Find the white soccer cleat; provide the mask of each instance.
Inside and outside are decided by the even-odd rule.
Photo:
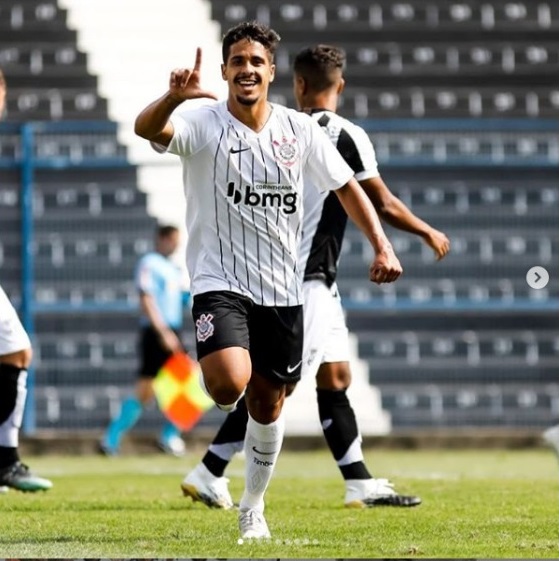
[[[394,485],[386,479],[379,478],[379,479],[372,478],[365,480],[347,480],[346,485],[345,506],[349,508],[366,508],[380,506],[413,507],[421,504],[421,498],[414,496],[399,495],[394,489]]]
[[[559,425],[556,425],[549,428],[543,432],[542,436],[545,442],[555,449],[554,450],[559,454]]]
[[[193,501],[199,501],[211,508],[215,508],[227,510],[233,508],[234,504],[228,488],[229,479],[222,477],[216,477],[208,470],[204,464],[200,463],[185,477],[181,485],[184,496],[191,497]]]
[[[239,527],[242,539],[267,539],[271,538],[270,532],[263,513],[257,510],[248,508],[250,509],[241,509],[239,513]]]

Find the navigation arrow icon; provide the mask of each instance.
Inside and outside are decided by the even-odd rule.
[[[533,289],[542,289],[546,287],[549,282],[549,273],[544,267],[540,266],[534,266],[527,271],[526,280],[528,285]]]

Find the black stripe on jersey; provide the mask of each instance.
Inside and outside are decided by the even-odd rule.
[[[220,146],[224,136],[225,132],[225,128],[222,129],[214,157],[214,203],[216,226],[216,232],[219,244],[220,258],[221,267],[224,274],[224,278],[226,278],[230,289],[232,288],[231,282],[227,279],[227,275],[225,270],[223,256],[223,249],[221,239],[219,234],[220,230],[219,221],[218,204],[217,171],[217,165],[218,155],[220,150]]]
[[[300,229],[301,225],[301,212],[296,212],[298,213],[294,213],[298,220],[297,225],[294,243],[295,243],[295,247],[290,247],[290,251],[291,255],[297,255],[298,253],[297,249]],[[296,133],[294,124],[291,118],[288,115],[288,121],[290,125],[295,138],[296,138]],[[299,300],[299,283],[296,283],[296,296],[298,302]],[[295,259],[293,270],[294,274],[297,271],[298,259]],[[302,199],[302,195],[297,194],[299,204],[303,204]],[[291,169],[289,169],[289,176],[292,183],[295,183],[292,176]],[[299,166],[299,175],[301,174],[302,166]],[[286,220],[290,220],[293,218],[291,216]]]
[[[283,267],[284,284],[285,292],[289,296],[288,286],[287,279],[287,273],[285,261],[285,250],[282,244],[282,254],[279,258]],[[275,164],[277,171],[277,183],[280,184],[281,182],[281,169],[277,161],[277,156],[275,160]],[[276,157],[276,152],[272,136],[272,132],[270,129],[270,145],[273,153]],[[280,214],[280,208],[278,207],[276,218],[276,226],[279,230]],[[275,305],[277,305],[277,302],[275,298]]]
[[[257,265],[259,271],[261,264],[260,259],[260,240],[259,231],[256,225],[254,208],[251,208],[252,218],[252,222],[253,222],[256,240],[256,253]],[[251,151],[252,173],[251,179],[254,186],[255,180],[255,156],[254,151]],[[263,282],[262,275],[259,275],[260,281],[261,301],[261,305],[265,304],[264,303],[264,295]],[[248,276],[248,270],[247,273]]]
[[[245,263],[245,268],[247,284],[247,287],[250,291],[250,282],[248,262],[247,255],[246,238],[245,223],[241,213],[239,212],[240,217],[241,221],[242,229],[243,251]],[[240,177],[242,177],[241,168],[242,159],[241,157],[242,153],[239,153],[239,171]],[[254,178],[254,157],[252,157],[251,164],[251,174]],[[246,141],[246,133],[243,135]]]
[[[320,220],[312,241],[310,253],[305,267],[304,280],[318,279],[325,281],[329,287],[335,282],[342,243],[347,223],[347,215],[337,197],[332,191],[325,199]],[[365,165],[361,158],[358,148],[353,138],[344,128],[340,128],[337,137],[333,138],[328,134],[330,139],[346,162],[352,169],[354,174],[366,170]],[[318,124],[322,127],[326,127],[332,119],[325,113],[318,118]]]
[[[346,162],[352,169],[355,175],[356,174],[363,171],[366,169],[354,140],[351,136],[345,129],[341,129],[341,130],[336,143],[336,147]]]
[[[330,287],[335,282],[338,262],[347,221],[347,215],[335,193],[331,191],[325,199],[320,220],[312,240],[311,249],[307,260],[304,275],[304,280],[322,280]]]
[[[268,215],[267,217],[268,212],[266,208],[264,208],[264,216],[267,234],[268,234],[270,259],[270,268],[271,272],[272,282],[274,293],[274,304],[277,305],[277,297],[275,275],[273,263],[273,245],[271,241],[271,237],[269,228]],[[268,169],[266,164],[264,152],[260,142],[260,138],[258,138],[258,143],[260,147],[262,159],[264,167],[264,182],[267,183],[268,181]]]
[[[238,287],[242,290],[242,286],[237,274],[236,268],[237,264],[236,254],[234,250],[233,237],[233,232],[231,220],[231,214],[232,216],[231,208],[232,208],[230,204],[227,204],[227,212],[229,231],[230,248],[233,259],[233,274],[237,283]],[[229,156],[227,156],[226,184],[229,185],[229,175],[230,163]],[[228,133],[232,130],[236,133],[234,127],[230,126]],[[243,225],[243,234],[244,232],[244,226],[242,222],[242,216],[240,216],[242,227]]]

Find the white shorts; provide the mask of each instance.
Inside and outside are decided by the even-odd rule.
[[[0,287],[0,356],[11,354],[30,348],[31,346],[30,340],[15,310],[1,286]]]
[[[341,301],[336,284],[329,288],[321,280],[304,281],[303,287],[304,299],[303,309],[304,313],[304,333],[303,354],[302,377],[311,376],[315,377],[319,367],[322,363],[345,362],[350,360],[349,345],[349,336]]]

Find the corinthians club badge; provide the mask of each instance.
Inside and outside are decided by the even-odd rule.
[[[297,160],[298,156],[297,139],[293,138],[289,140],[284,136],[280,142],[273,140],[273,144],[275,148],[275,152],[276,160],[281,164],[287,167],[291,167]]]

